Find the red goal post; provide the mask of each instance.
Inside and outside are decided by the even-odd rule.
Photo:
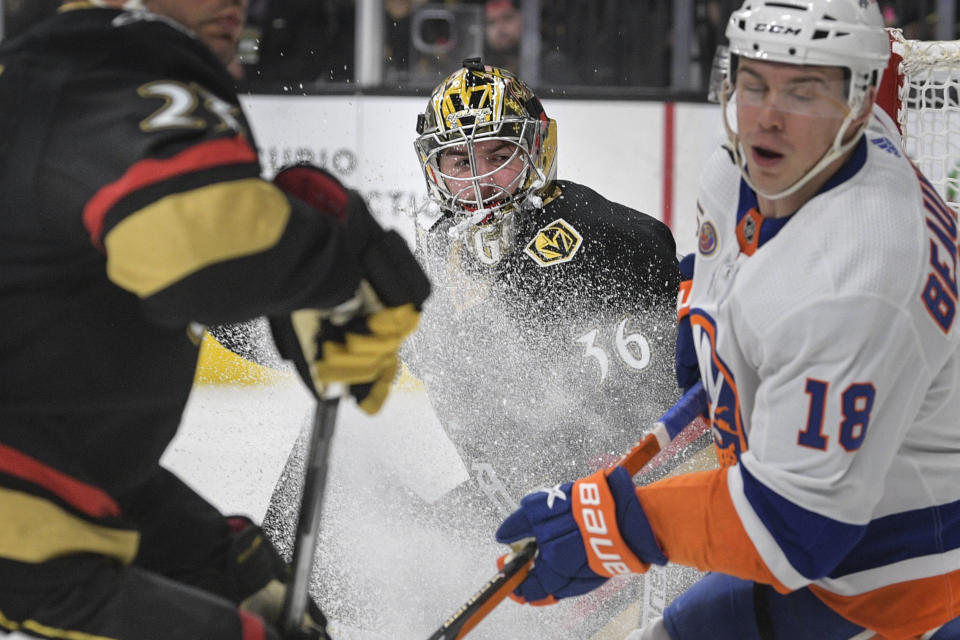
[[[960,210],[960,41],[926,41],[905,39],[899,29],[889,29],[892,55],[880,87],[878,102],[891,117],[899,128],[905,153],[914,161],[940,193],[955,209]]]

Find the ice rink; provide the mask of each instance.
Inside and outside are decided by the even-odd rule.
[[[342,401],[331,452],[328,487],[322,518],[322,542],[316,565],[325,571],[314,579],[314,591],[333,621],[332,629],[336,640],[425,639],[496,571],[495,560],[506,548],[493,542],[493,532],[478,532],[474,540],[457,539],[417,520],[418,501],[430,501],[467,478],[466,470],[433,414],[422,388],[409,385],[394,390],[382,412],[373,418],[360,412],[350,400]],[[163,462],[224,512],[245,514],[260,522],[287,457],[298,436],[311,422],[314,402],[298,380],[292,377],[267,385],[204,385],[195,387],[180,431],[166,453]],[[468,636],[472,639],[511,639],[577,637],[577,625],[596,605],[583,600],[552,607],[532,608],[505,601]],[[637,616],[629,611],[596,638],[622,638]]]

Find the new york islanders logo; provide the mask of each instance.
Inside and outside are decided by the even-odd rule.
[[[703,381],[712,409],[712,425],[718,462],[723,466],[731,466],[739,460],[741,454],[747,450],[748,446],[741,410],[736,382],[732,373],[717,352],[716,325],[712,318],[701,309],[692,308],[689,315],[701,371],[709,371],[710,375]],[[709,360],[708,366],[704,366],[704,360]]]
[[[704,221],[700,226],[698,232],[698,250],[701,255],[708,257],[714,254],[718,246],[718,241],[716,229],[711,221]]]
[[[562,218],[558,218],[538,231],[536,235],[525,247],[525,253],[539,265],[545,267],[570,261],[582,245],[582,237],[576,229]]]

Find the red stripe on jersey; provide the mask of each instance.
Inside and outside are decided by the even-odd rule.
[[[243,135],[232,138],[223,138],[200,143],[167,159],[143,159],[131,166],[120,179],[104,186],[87,202],[83,212],[83,222],[95,247],[99,250],[103,250],[101,234],[106,215],[119,200],[145,187],[181,175],[221,166],[257,162],[257,154]]]
[[[119,505],[106,493],[98,488],[80,481],[57,470],[11,447],[0,444],[0,471],[35,484],[54,494],[85,514],[94,517],[116,517],[120,515]]]
[[[238,609],[242,632],[241,640],[266,640],[266,633],[262,619],[255,615],[242,609]]]

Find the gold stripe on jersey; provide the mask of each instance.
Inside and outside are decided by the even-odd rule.
[[[71,2],[67,2],[61,5],[58,9],[59,12],[63,12],[80,9],[96,8],[95,4],[89,0],[76,0]]]
[[[106,234],[104,244],[108,258],[107,275],[113,282],[143,298],[147,297],[212,264],[261,252],[275,245],[285,230],[290,214],[290,203],[282,192],[270,183],[257,177],[223,183],[219,183],[165,197],[127,216]]]
[[[17,631],[21,629],[28,631],[45,638],[51,638],[69,640],[116,640],[115,638],[106,636],[98,635],[76,630],[70,630],[51,627],[30,619],[19,622],[9,620],[0,610],[0,628],[4,628],[11,632]]]
[[[109,636],[102,636],[73,629],[59,629],[40,623],[35,620],[25,620],[22,622],[16,622],[7,618],[0,610],[0,626],[12,632],[21,630],[30,631],[37,635],[47,638],[62,638],[65,640],[115,640],[117,639]]]
[[[133,530],[117,529],[98,525],[70,513],[48,500],[15,490],[0,487],[0,557],[27,563],[41,563],[56,557],[76,553],[88,552],[115,558],[126,564],[131,563],[137,554],[140,534]]]

